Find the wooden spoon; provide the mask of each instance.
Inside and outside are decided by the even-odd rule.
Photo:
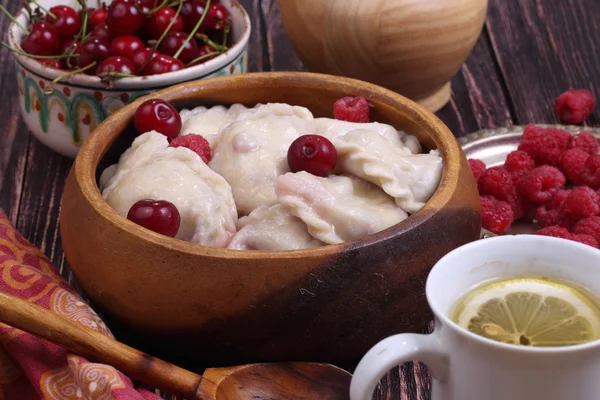
[[[351,376],[348,372],[330,364],[310,363],[291,363],[251,364],[226,368],[208,369],[201,376],[146,354],[90,329],[78,323],[55,314],[39,306],[8,294],[0,293],[0,321],[14,327],[38,336],[90,359],[113,366],[133,379],[166,392],[189,399],[218,400],[275,399],[298,399],[345,400],[349,398],[349,387]]]

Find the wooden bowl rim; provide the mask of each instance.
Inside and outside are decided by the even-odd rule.
[[[462,152],[452,132],[434,114],[405,97],[392,91],[373,84],[349,78],[323,74],[303,72],[260,72],[206,79],[179,84],[140,98],[117,111],[98,126],[83,144],[73,166],[73,173],[81,192],[94,210],[117,229],[138,237],[142,240],[170,250],[204,257],[247,260],[258,260],[268,258],[290,259],[295,258],[318,258],[331,257],[344,254],[346,250],[370,246],[408,232],[430,218],[451,200],[459,182]],[[300,86],[321,91],[331,91],[356,95],[361,95],[383,107],[394,108],[393,104],[400,104],[407,108],[407,118],[432,134],[432,138],[443,160],[443,171],[440,183],[435,193],[422,209],[403,221],[389,228],[356,241],[324,246],[311,249],[279,251],[244,251],[210,247],[164,236],[146,229],[119,215],[103,198],[96,182],[96,170],[99,162],[118,136],[122,133],[122,129],[115,129],[112,125],[123,119],[130,121],[136,108],[143,102],[152,98],[160,98],[170,102],[181,98],[180,93],[189,95],[201,91],[215,92],[230,85],[260,87],[274,80],[280,82],[282,86]]]

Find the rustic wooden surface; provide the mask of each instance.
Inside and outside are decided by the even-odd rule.
[[[600,84],[600,3],[596,0],[490,0],[486,26],[472,54],[453,81],[453,94],[451,102],[437,114],[457,136],[484,128],[518,124],[559,122],[552,110],[553,99],[564,90],[574,87],[591,89],[598,97]],[[57,225],[62,187],[72,162],[46,148],[30,135],[19,115],[16,81],[13,77],[13,59],[3,48],[0,52],[0,119],[3,123],[3,132],[0,136],[0,206],[21,233],[50,257],[66,279],[77,288],[77,284],[64,261]],[[288,42],[280,22],[278,0],[241,0],[252,17],[253,29],[250,50],[250,70],[255,71],[282,70],[302,70],[303,66]],[[390,372],[377,390],[376,398],[390,400],[425,400],[430,398],[430,378],[422,364],[407,364]],[[19,1],[0,0],[10,11],[16,11]],[[600,114],[597,110],[589,121],[591,125],[600,126]],[[9,20],[0,16],[0,30],[6,33]]]

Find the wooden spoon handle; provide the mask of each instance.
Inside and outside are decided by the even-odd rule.
[[[197,390],[201,380],[201,376],[183,369],[134,349],[80,324],[55,314],[41,307],[11,295],[0,292],[0,321],[14,327],[43,338],[49,341],[62,346],[75,353],[112,366],[135,380],[167,392],[190,399],[197,399]]]

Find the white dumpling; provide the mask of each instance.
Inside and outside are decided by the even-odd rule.
[[[237,119],[222,131],[220,140],[209,164],[211,168],[225,178],[231,186],[239,215],[247,215],[261,205],[274,205],[277,201],[273,185],[277,177],[290,171],[287,161],[287,151],[292,142],[300,136],[314,132],[314,120],[310,111],[305,108],[283,104],[267,104],[246,111],[240,114]]]
[[[362,129],[373,131],[384,137],[397,147],[401,149],[404,149],[413,154],[417,154],[422,151],[420,143],[416,137],[408,135],[401,131],[397,131],[393,126],[386,124],[376,122],[368,123],[358,123],[326,118],[315,118],[316,134],[326,137],[332,142],[337,138],[353,130]]]
[[[243,218],[238,221],[238,231],[229,244],[227,248],[237,250],[256,250],[271,251],[294,250],[319,247],[325,244],[315,239],[308,232],[306,224],[299,219],[291,215],[290,210],[279,204],[272,206],[261,206],[256,209],[248,216]]]
[[[437,153],[411,155],[406,153],[394,146],[384,137],[368,130],[355,130],[335,139],[333,143],[337,150],[338,158],[336,170],[344,173],[348,173],[369,181],[379,186],[389,195],[395,198],[397,205],[409,213],[413,213],[419,210],[432,196],[439,185],[442,173],[442,160]]]
[[[306,172],[285,174],[277,179],[275,187],[279,203],[290,209],[291,214],[301,219],[308,227],[309,233],[315,238],[330,245],[359,239],[390,227],[407,218],[407,214],[395,204],[393,199],[376,186],[359,178],[333,175],[326,178],[313,175]]]
[[[219,132],[222,127],[234,121],[238,114],[248,109],[242,105],[236,104],[228,108],[221,106],[216,106],[209,108],[201,106],[195,108],[191,110],[185,109],[180,112],[180,116],[182,121],[182,127],[179,136],[194,134],[202,135],[210,144],[213,149],[219,138]]]
[[[123,154],[112,176],[108,179],[102,192],[104,198],[120,215],[126,217],[131,206],[140,200],[146,199],[165,200],[175,204],[181,216],[181,226],[175,238],[212,247],[225,247],[236,232],[237,212],[229,184],[220,176],[209,168],[195,152],[183,147],[169,148],[167,138],[159,133],[152,131],[137,138],[130,149]]]

